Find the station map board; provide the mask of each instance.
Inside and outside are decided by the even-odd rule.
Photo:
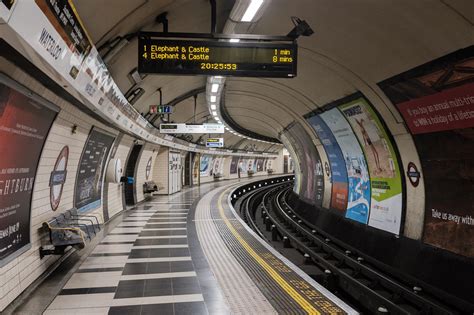
[[[258,77],[270,77],[291,78],[297,75],[297,44],[266,42],[235,42],[208,40],[178,40],[156,39],[145,36],[139,36],[138,70],[140,73],[186,75],[212,75]]]

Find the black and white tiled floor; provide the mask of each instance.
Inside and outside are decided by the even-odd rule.
[[[44,314],[208,314],[201,289],[189,251],[186,227],[187,214],[193,199],[171,198],[167,197],[157,197],[154,201],[143,204],[132,210],[126,218],[106,236],[68,281],[60,293],[50,305]]]

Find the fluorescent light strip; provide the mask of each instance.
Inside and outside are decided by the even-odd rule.
[[[211,95],[210,97],[210,101],[212,102],[216,102],[217,98],[215,95]]]
[[[252,0],[250,4],[244,14],[241,20],[243,22],[251,22],[254,17],[259,9],[263,3],[263,0]]]
[[[211,92],[214,93],[218,92],[219,86],[219,84],[215,83],[213,83],[211,87]]]
[[[240,42],[240,39],[236,38],[232,38],[234,39],[230,39],[229,42],[235,42],[233,43]]]
[[[217,108],[217,106],[213,104],[211,104],[211,110],[216,110]]]

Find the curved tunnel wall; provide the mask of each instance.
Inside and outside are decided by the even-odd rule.
[[[448,291],[457,293],[467,299],[472,299],[472,290],[460,289],[455,283],[463,282],[462,278],[455,279],[452,274],[446,277],[439,275],[436,270],[454,268],[467,271],[472,265],[474,237],[474,201],[473,197],[474,185],[474,97],[474,45],[382,81],[379,85],[403,118],[408,130],[407,136],[413,139],[417,149],[408,157],[402,154],[408,150],[398,136],[394,136],[385,123],[386,116],[382,116],[363,94],[359,92],[331,103],[304,116],[315,133],[303,135],[304,130],[299,130],[300,137],[318,137],[328,158],[329,165],[324,167],[326,177],[330,178],[331,194],[330,207],[315,207],[316,198],[308,202],[305,189],[298,189],[292,197],[292,203],[307,222],[324,230],[383,262]],[[300,163],[308,157],[296,147],[302,145],[297,141],[283,141],[292,147]],[[311,158],[317,164],[321,158],[313,152]],[[312,177],[302,170],[300,176]],[[418,223],[412,219],[422,214]],[[421,270],[419,264],[428,266]],[[402,260],[395,257],[407,257]]]

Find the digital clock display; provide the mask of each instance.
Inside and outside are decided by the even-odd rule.
[[[214,75],[260,77],[276,77],[291,78],[296,76],[297,62],[297,44],[286,44],[262,42],[235,42],[202,40],[204,41],[174,40],[154,39],[140,35],[139,40],[139,53],[138,72],[143,73],[188,75]]]

